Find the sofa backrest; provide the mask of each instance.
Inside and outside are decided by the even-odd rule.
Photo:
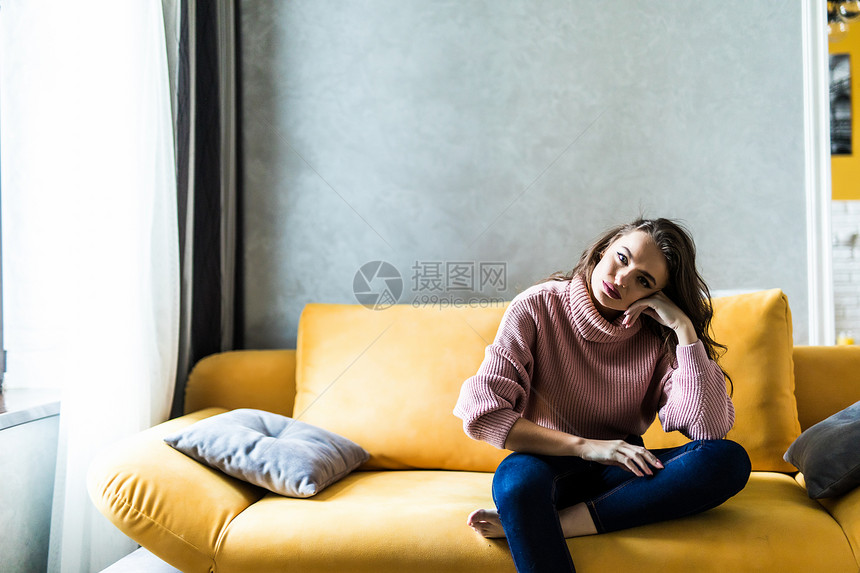
[[[295,418],[320,426],[352,439],[371,453],[371,459],[364,467],[398,469],[415,468],[493,471],[506,453],[484,443],[471,440],[463,433],[462,422],[451,413],[463,381],[475,373],[483,358],[485,348],[493,340],[505,308],[416,308],[406,305],[398,305],[382,310],[371,310],[359,305],[308,304],[303,311],[298,328]]]
[[[464,435],[461,421],[451,414],[463,381],[478,370],[486,346],[492,342],[505,308],[414,308],[404,304],[375,312],[358,305],[308,304],[299,322],[294,417],[342,434],[367,448],[372,457],[366,468],[417,468],[492,471],[506,453]],[[781,456],[800,431],[794,392],[791,320],[787,299],[780,290],[774,290],[714,299],[713,337],[729,347],[720,362],[733,380],[736,423],[728,437],[746,446],[756,470],[789,471],[793,469]],[[687,440],[678,433],[664,434],[657,421],[645,436],[646,445],[653,448],[677,445]]]
[[[795,394],[797,401],[799,422],[803,430],[848,407],[860,400],[860,346],[796,346],[793,353],[796,383]]]

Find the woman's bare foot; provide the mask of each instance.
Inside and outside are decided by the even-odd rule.
[[[497,510],[493,509],[479,509],[468,515],[467,524],[485,538],[504,538],[505,534],[500,521]]]
[[[564,536],[568,538],[597,534],[597,530],[585,504],[581,503],[561,510],[559,516]],[[505,534],[496,509],[478,509],[468,516],[467,524],[485,538],[504,538]]]

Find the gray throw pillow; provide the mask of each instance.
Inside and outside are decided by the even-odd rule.
[[[860,485],[860,405],[860,401],[816,424],[804,431],[790,447],[784,455],[784,459],[795,466],[803,473],[806,483],[809,497],[815,499],[839,496]]]
[[[287,417],[260,410],[238,409],[201,420],[165,438],[167,444],[198,461],[232,476],[285,496],[303,498],[315,495],[331,484],[342,478],[369,459],[369,453],[350,440],[327,430]]]

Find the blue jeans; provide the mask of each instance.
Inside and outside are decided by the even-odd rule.
[[[676,448],[651,450],[663,463],[664,469],[654,469],[654,476],[637,477],[627,470],[584,460],[578,457],[552,456],[512,453],[500,464],[493,479],[493,496],[518,573],[575,571],[558,516],[558,510],[585,502],[599,534],[699,513],[719,505],[743,489],[749,477],[751,467],[748,455],[740,445],[728,440],[698,440]],[[626,441],[642,445],[641,438],[631,437]]]

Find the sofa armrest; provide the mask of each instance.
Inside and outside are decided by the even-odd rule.
[[[190,413],[207,407],[219,407],[227,409],[246,408],[260,409],[292,417],[295,394],[296,350],[241,350],[214,354],[200,360],[189,375],[185,393],[185,412]]]
[[[833,498],[823,498],[817,500],[839,524],[848,540],[854,555],[855,561],[860,569],[860,486],[841,496]],[[799,473],[796,478],[799,483],[805,487],[805,478]]]
[[[98,510],[125,534],[168,563],[186,572],[208,572],[214,569],[214,561],[219,540],[226,526],[239,514],[264,496],[264,490],[230,477],[195,461],[165,444],[163,437],[206,417],[220,413],[223,409],[211,408],[161,424],[121,441],[98,457],[89,468],[87,485],[90,496]]]
[[[856,563],[860,569],[860,487],[838,498],[825,499],[819,500],[821,503],[841,526],[851,546]]]
[[[860,346],[798,346],[793,348],[793,357],[795,376],[795,392],[799,421],[804,430],[860,400]]]

